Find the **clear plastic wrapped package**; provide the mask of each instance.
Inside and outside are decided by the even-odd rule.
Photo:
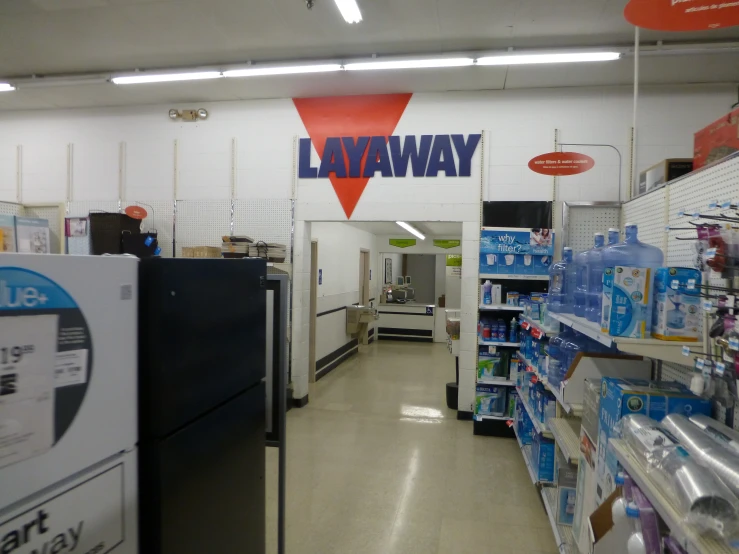
[[[642,464],[655,482],[672,498],[687,523],[692,525],[701,534],[726,540],[730,540],[736,536],[739,528],[739,501],[732,491],[716,474],[711,468],[701,464],[681,443],[677,437],[657,422],[646,416],[640,415],[630,415],[623,418],[620,423],[621,436],[636,456],[642,460]]]

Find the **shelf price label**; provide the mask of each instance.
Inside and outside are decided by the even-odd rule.
[[[711,300],[704,300],[702,306],[704,311],[710,312],[713,308],[713,304]]]
[[[513,420],[510,419],[506,421],[506,425],[509,427],[513,427],[514,423]]]
[[[720,376],[724,374],[726,365],[722,362],[717,362],[715,367],[716,373],[716,374]]]
[[[525,330],[528,330],[530,328],[530,324],[529,323],[524,321],[524,322],[521,323],[521,327]]]
[[[540,329],[536,328],[534,328],[531,332],[532,336],[537,339],[540,339],[542,336],[542,332]]]
[[[535,373],[531,378],[531,383],[534,384],[538,383],[539,380],[537,375]]]
[[[682,349],[682,355],[688,357],[690,354],[690,347],[688,346],[683,346]]]
[[[695,365],[696,368],[700,370],[702,370],[705,368],[706,362],[704,359],[697,359]]]

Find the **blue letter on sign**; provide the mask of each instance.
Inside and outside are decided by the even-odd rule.
[[[389,136],[390,153],[392,160],[394,171],[396,177],[406,177],[409,158],[412,165],[412,172],[415,177],[423,177],[425,173],[433,137],[432,135],[421,135],[420,149],[417,148],[415,136],[406,136],[402,150],[401,151],[400,136]]]
[[[301,138],[299,142],[299,178],[304,179],[315,179],[317,176],[317,169],[311,166],[311,140],[308,138]]]
[[[361,160],[370,138],[368,137],[358,137],[356,144],[355,145],[352,137],[343,137],[342,140],[349,162],[349,177],[356,178],[361,177]]]
[[[346,169],[340,138],[327,138],[325,144],[324,151],[318,175],[319,178],[328,178],[330,173],[334,172],[337,178],[346,178]]]
[[[467,177],[471,176],[471,162],[481,138],[481,134],[469,134],[467,143],[465,145],[464,136],[462,135],[451,135],[459,160],[459,177]]]
[[[449,135],[437,135],[434,140],[430,156],[430,160],[428,166],[426,174],[427,177],[437,177],[440,170],[445,172],[446,177],[456,177],[457,175],[452,146]]]
[[[382,177],[393,177],[393,171],[387,149],[386,141],[386,137],[378,136],[373,136],[371,140],[363,174],[363,177],[368,177],[370,178],[375,176],[376,171],[381,170]]]

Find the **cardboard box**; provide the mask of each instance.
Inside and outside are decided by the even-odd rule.
[[[15,216],[9,215],[0,215],[0,252],[16,252],[15,223]]]
[[[622,496],[622,490],[620,486],[604,501],[602,505],[593,512],[588,519],[588,540],[587,549],[580,551],[589,554],[611,554],[628,552],[628,541],[633,531],[630,521],[625,520],[618,524],[614,524],[612,516],[612,506],[616,499]]]
[[[699,270],[691,268],[663,267],[656,270],[654,285],[654,295],[653,318],[651,335],[657,339],[672,341],[698,341],[701,336],[701,330],[703,314],[700,308],[701,274]]]
[[[711,401],[695,395],[681,383],[673,382],[662,382],[658,383],[641,379],[624,379],[604,377],[601,383],[599,433],[597,441],[598,461],[596,469],[597,477],[597,502],[599,506],[615,489],[615,477],[621,468],[615,454],[608,446],[608,440],[614,436],[617,424],[624,415],[639,414],[645,415],[659,422],[668,414],[679,413],[687,417],[698,414],[711,415]]]
[[[737,109],[722,117],[696,133],[694,137],[694,169],[698,169],[706,165],[722,159],[735,152],[739,151],[739,107]]]
[[[680,158],[678,159],[666,159],[645,170],[640,173],[637,195],[654,190],[664,185],[670,181],[693,171],[693,159],[687,158]]]
[[[573,535],[580,551],[586,553],[590,551],[589,524],[589,518],[596,507],[596,476],[597,454],[596,444],[581,427],[580,440],[580,452],[577,477],[575,513],[573,519]]]
[[[613,336],[619,336],[633,338],[647,338],[647,322],[650,316],[649,310],[652,299],[652,291],[650,287],[652,280],[652,270],[648,268],[618,266],[605,268],[603,278],[602,309],[601,330]]]

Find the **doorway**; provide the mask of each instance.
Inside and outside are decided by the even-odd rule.
[[[359,293],[358,301],[360,305],[367,306],[370,300],[370,251],[365,249],[360,249]]]
[[[318,241],[311,241],[310,290],[309,323],[309,382],[314,383],[316,380],[316,337],[317,315],[318,274]]]

